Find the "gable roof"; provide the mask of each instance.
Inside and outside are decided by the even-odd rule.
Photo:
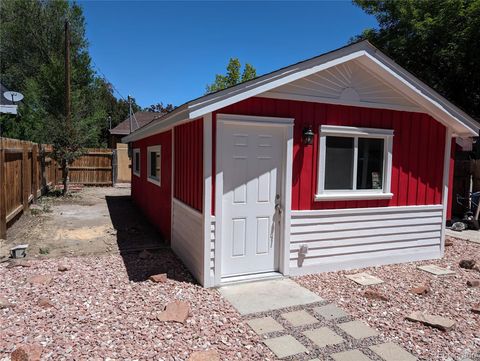
[[[266,96],[275,89],[323,71],[328,71],[339,65],[354,62],[383,82],[410,102],[416,111],[429,114],[437,120],[452,130],[455,136],[466,137],[479,135],[480,124],[471,117],[385,55],[367,41],[360,41],[321,55],[283,68],[229,88],[189,101],[171,112],[140,129],[123,139],[124,143],[133,141],[169,128],[180,122],[192,120],[227,106],[254,96]],[[359,102],[354,106],[373,106],[366,103]]]
[[[160,117],[164,115],[164,113],[150,112],[144,112],[140,111],[134,113],[132,119],[132,131],[135,131],[149,123],[156,118]],[[110,130],[110,134],[115,135],[126,135],[130,134],[130,117],[127,117],[126,119]]]

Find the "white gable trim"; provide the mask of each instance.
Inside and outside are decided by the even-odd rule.
[[[180,123],[201,117],[209,113],[254,96],[260,96],[265,97],[265,93],[269,92],[278,87],[332,67],[355,59],[368,70],[415,104],[418,104],[418,109],[406,109],[402,106],[396,107],[383,104],[363,102],[356,104],[354,99],[343,99],[348,105],[369,107],[421,112],[427,113],[453,131],[453,135],[463,137],[476,136],[480,129],[480,125],[472,118],[432,89],[402,68],[365,40],[290,66],[233,87],[211,94],[204,96],[186,103],[165,116],[154,121],[122,139],[125,142],[131,142],[159,132],[167,130]],[[322,98],[315,101],[335,104],[336,100]]]

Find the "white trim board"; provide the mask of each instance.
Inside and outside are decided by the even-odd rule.
[[[426,112],[453,130],[457,136],[476,136],[480,128],[480,124],[460,109],[390,59],[367,41],[361,41],[324,54],[319,56],[278,70],[252,80],[188,102],[166,115],[155,120],[131,134],[123,138],[123,142],[130,142],[170,128],[177,124],[194,119],[227,106],[251,97],[264,95],[278,87],[310,75],[350,61],[355,60],[373,74],[406,97],[414,104],[419,107],[421,112]]]

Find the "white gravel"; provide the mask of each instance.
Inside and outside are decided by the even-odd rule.
[[[360,286],[344,276],[358,271],[324,273],[294,278],[297,282],[348,311],[354,317],[365,320],[369,325],[380,331],[384,339],[397,343],[423,360],[461,360],[468,357],[475,359],[480,358],[480,315],[476,315],[470,310],[473,305],[480,302],[480,288],[471,288],[466,285],[467,280],[480,280],[480,272],[473,270],[464,270],[457,265],[461,259],[475,259],[480,265],[480,245],[459,240],[453,240],[454,245],[446,248],[446,253],[444,259],[368,268],[362,270],[380,278],[386,282],[373,286]],[[456,325],[453,330],[445,332],[405,320],[405,316],[412,312],[422,310],[432,314],[454,319]],[[454,270],[455,275],[437,277],[415,268],[423,264],[434,264]],[[363,293],[368,289],[376,290],[389,297],[388,301],[378,301],[365,298]],[[417,284],[428,284],[432,291],[424,296],[411,294],[409,290]]]
[[[273,355],[259,340],[252,330],[241,319],[238,313],[214,289],[206,289],[194,284],[189,275],[169,250],[162,250],[155,253],[147,260],[139,260],[136,254],[124,256],[114,255],[51,259],[31,261],[32,266],[7,269],[6,263],[0,264],[0,294],[14,304],[14,308],[0,309],[0,360],[9,359],[10,354],[19,343],[38,343],[44,346],[42,359],[67,360],[95,360],[99,359],[134,360],[186,360],[192,352],[197,350],[216,349],[224,360],[263,360],[274,359]],[[155,317],[169,301],[182,300],[189,302],[192,312],[185,324],[160,322]],[[135,282],[129,279],[144,279],[148,277],[149,262],[153,265],[164,264],[170,276],[179,280],[168,279],[167,283],[154,283],[148,280]],[[25,281],[29,276],[47,273],[55,277],[49,285],[33,285]],[[37,304],[42,297],[48,298],[55,307],[43,308]],[[59,263],[71,267],[68,272],[57,271]]]

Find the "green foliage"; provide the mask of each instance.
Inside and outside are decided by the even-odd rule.
[[[175,108],[176,107],[171,104],[170,103],[165,105],[161,102],[159,103],[150,105],[150,106],[143,109],[143,111],[154,112],[163,113],[167,113],[175,109]]]
[[[254,67],[250,64],[246,64],[242,73],[241,72],[241,64],[238,58],[230,58],[229,62],[227,66],[227,71],[226,75],[216,74],[214,83],[207,85],[206,89],[206,93],[212,93],[238,84],[252,79],[256,77],[256,71]]]
[[[375,16],[379,24],[379,29],[368,29],[353,40],[367,39],[386,53],[402,66],[417,76],[473,116],[480,120],[480,0],[438,0],[426,1],[408,0],[396,1],[354,0],[354,3],[360,7],[367,13]]]
[[[128,117],[128,101],[118,100],[113,94],[113,87],[107,80],[97,75],[91,63],[85,31],[85,21],[81,7],[73,2],[58,0],[31,1],[27,0],[1,0],[0,5],[0,77],[3,84],[11,90],[19,91],[26,96],[19,107],[19,116],[2,115],[0,119],[5,129],[5,136],[45,143],[59,143],[59,130],[63,129],[63,121],[65,112],[64,47],[64,23],[67,19],[70,25],[71,45],[72,127],[85,132],[85,136],[75,136],[74,143],[83,147],[97,147],[106,146],[109,133],[109,116],[113,127]],[[132,110],[137,111],[141,109],[134,101]],[[65,130],[65,136],[73,130]]]

